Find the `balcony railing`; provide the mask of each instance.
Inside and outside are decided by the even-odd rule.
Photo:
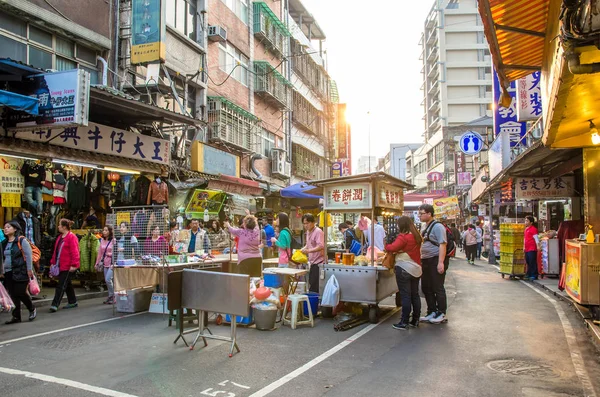
[[[208,96],[207,110],[209,130],[209,141],[223,141],[245,151],[254,151],[254,147],[259,135],[260,128],[258,124],[258,118],[251,113],[236,105],[223,97],[218,97]]]
[[[292,84],[273,67],[267,61],[254,61],[255,83],[255,93],[262,96],[269,102],[279,108],[283,109],[289,107],[289,95]]]
[[[261,39],[264,45],[281,58],[286,54],[288,39],[291,35],[285,24],[281,22],[265,2],[253,2],[254,20],[254,31],[255,37]]]

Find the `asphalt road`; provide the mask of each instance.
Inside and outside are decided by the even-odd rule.
[[[227,343],[209,340],[209,346],[191,351],[182,344],[172,344],[178,332],[167,327],[166,316],[148,313],[115,319],[111,308],[101,305],[101,298],[82,301],[77,309],[50,314],[43,307],[36,322],[7,326],[2,323],[9,318],[6,314],[0,315],[0,380],[3,396],[87,396],[91,395],[134,396],[319,396],[578,396],[591,395],[589,386],[584,393],[581,378],[576,373],[562,323],[553,304],[523,283],[501,278],[494,268],[482,262],[472,267],[462,260],[452,260],[447,281],[449,300],[449,323],[441,325],[422,324],[417,330],[397,331],[390,327],[398,318],[398,313],[375,327],[366,325],[344,332],[333,332],[332,320],[319,319],[315,328],[303,327],[293,330],[287,327],[272,331],[239,328],[238,337],[242,352],[229,359]],[[600,390],[600,368],[598,354],[577,314],[566,303],[559,303],[574,331],[570,346],[581,353],[585,371],[595,390]],[[212,332],[227,334],[228,328],[211,325]],[[98,322],[88,326],[64,330],[62,329]]]

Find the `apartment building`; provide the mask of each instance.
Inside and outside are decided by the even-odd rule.
[[[358,158],[356,171],[354,174],[358,175],[359,174],[363,174],[373,172],[379,170],[379,164],[378,160],[376,156],[361,156]]]
[[[425,191],[445,189],[451,194],[455,191],[452,169],[454,148],[454,138],[451,127],[463,125],[486,116],[491,116],[492,90],[491,60],[487,43],[483,33],[483,27],[477,8],[477,0],[435,0],[430,12],[426,18],[420,43],[422,47],[421,59],[423,63],[422,73],[423,79],[422,89],[424,94],[422,103],[424,110],[424,146],[411,154],[411,177],[419,190]],[[446,175],[442,181],[434,182],[427,181],[427,173],[437,171]],[[470,157],[467,162],[473,163]]]
[[[396,144],[390,144],[390,150],[383,158],[383,165],[380,170],[402,180],[406,180],[408,174],[410,174],[410,167],[407,161],[406,154],[417,149],[423,145],[420,143],[398,143]]]

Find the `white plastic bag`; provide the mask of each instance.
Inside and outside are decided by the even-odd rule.
[[[324,289],[322,298],[321,302],[321,306],[328,306],[335,307],[339,304],[340,290],[338,281],[333,274],[329,279]]]

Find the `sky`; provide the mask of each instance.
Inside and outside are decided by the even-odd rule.
[[[434,0],[410,1],[410,11],[405,1],[389,0],[301,0],[315,18],[327,37],[324,47],[327,51],[328,72],[337,83],[341,102],[348,104],[347,117],[352,126],[352,146],[353,168],[359,156],[369,156],[369,124],[371,132],[371,155],[382,157],[388,152],[390,143],[418,143],[423,141],[424,122],[421,104],[423,93],[420,89],[422,82],[419,39],[423,30],[425,18],[433,5]]]

